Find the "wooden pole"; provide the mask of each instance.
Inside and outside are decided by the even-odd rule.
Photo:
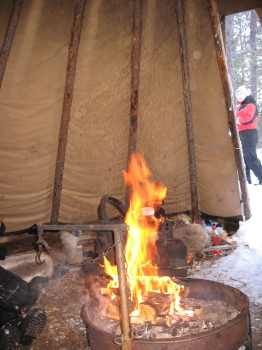
[[[138,107],[138,93],[139,89],[140,67],[140,57],[142,38],[142,0],[134,0],[133,15],[133,30],[132,41],[131,64],[131,96],[130,117],[129,140],[127,162],[128,162],[127,167],[129,166],[129,162],[131,158],[132,153],[136,153],[137,129]],[[127,204],[129,203],[130,189],[127,188],[126,199]]]
[[[62,188],[62,182],[64,167],[66,150],[69,126],[71,109],[73,97],[74,82],[75,78],[78,50],[79,49],[81,32],[84,15],[86,0],[77,0],[75,8],[74,22],[71,34],[71,42],[70,42],[68,59],[66,79],[61,119],[59,140],[56,164],[53,195],[52,209],[50,223],[53,224],[57,224],[59,215],[60,203]]]
[[[251,212],[247,187],[245,175],[244,170],[244,166],[238,132],[235,118],[235,114],[233,105],[231,97],[232,96],[231,91],[229,80],[229,76],[227,66],[222,34],[220,24],[218,9],[216,0],[207,0],[208,4],[208,8],[211,24],[214,40],[216,52],[217,60],[218,64],[223,88],[226,106],[227,110],[229,127],[231,132],[232,144],[233,144],[235,157],[239,180],[242,197],[244,215],[246,220],[251,217]]]
[[[193,128],[192,111],[190,88],[189,69],[188,63],[187,44],[186,39],[185,22],[184,15],[183,0],[175,0],[175,8],[177,21],[178,31],[179,50],[180,56],[182,76],[183,86],[184,103],[185,109],[185,115],[187,135],[188,149],[189,161],[190,181],[191,197],[192,217],[199,217],[198,205],[197,179],[195,153],[194,138]]]
[[[4,40],[1,50],[0,55],[0,88],[1,88],[4,75],[8,58],[10,53],[17,26],[22,6],[23,2],[23,0],[14,0],[9,21]]]
[[[117,267],[118,276],[119,284],[120,300],[121,322],[122,337],[121,342],[117,342],[118,345],[121,345],[121,350],[132,350],[133,346],[132,345],[131,328],[129,312],[129,301],[127,288],[127,277],[125,267],[126,262],[124,252],[124,236],[125,232],[121,232],[121,228],[114,230],[115,247]]]

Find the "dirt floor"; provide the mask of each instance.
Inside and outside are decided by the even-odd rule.
[[[88,348],[88,344],[86,328],[84,322],[81,317],[81,307],[83,303],[85,292],[84,280],[79,276],[79,272],[77,270],[69,272],[60,279],[53,280],[46,284],[43,292],[39,300],[35,306],[45,310],[48,318],[47,325],[42,335],[34,341],[30,350],[54,350],[58,349],[63,350],[83,350]],[[262,306],[251,303],[250,310],[252,326],[253,346],[253,350],[258,350],[262,349]]]
[[[81,350],[86,349],[88,345],[87,341],[86,328],[81,317],[81,311],[82,301],[85,292],[84,281],[79,275],[78,271],[69,272],[64,276],[56,280],[53,280],[46,284],[39,300],[35,306],[45,310],[47,314],[47,325],[43,333],[34,341],[30,350]]]

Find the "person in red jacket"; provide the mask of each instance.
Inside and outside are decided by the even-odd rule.
[[[258,117],[258,112],[255,99],[250,95],[249,95],[245,86],[240,86],[236,91],[236,95],[238,102],[238,106],[236,112],[236,118],[238,127],[239,135],[241,141],[244,160],[246,168],[246,177],[249,184],[251,184],[250,170],[252,170],[255,175],[258,179],[259,183],[257,184],[262,185],[262,166],[260,161],[257,157],[257,153],[256,149],[258,141],[258,133],[257,129]]]

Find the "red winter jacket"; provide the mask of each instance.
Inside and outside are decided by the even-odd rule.
[[[236,117],[241,125],[237,125],[238,127],[238,131],[241,131],[249,129],[256,129],[258,121],[258,113],[255,100],[251,95],[247,96],[243,102],[238,104],[238,107],[236,111]]]

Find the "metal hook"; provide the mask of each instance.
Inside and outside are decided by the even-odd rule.
[[[38,252],[36,256],[36,263],[39,265],[43,264],[45,261],[45,259],[43,260],[40,259],[43,248],[42,243],[38,241],[37,243],[38,245]]]

